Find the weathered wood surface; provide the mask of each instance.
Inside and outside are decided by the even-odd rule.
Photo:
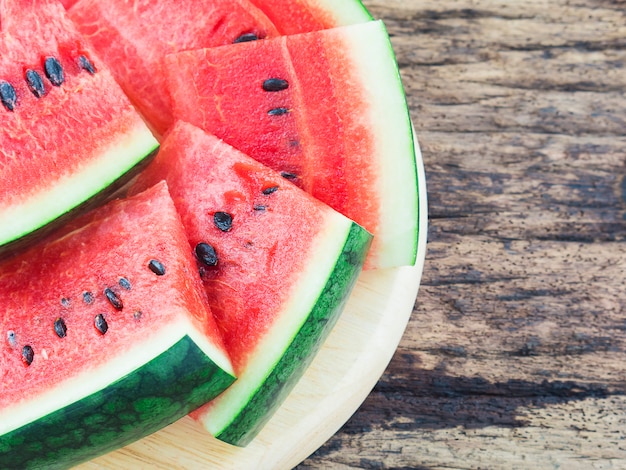
[[[397,54],[411,110],[424,155],[429,193],[429,246],[422,286],[407,331],[389,368],[362,407],[334,438],[298,467],[302,470],[318,468],[505,469],[626,469],[626,3],[622,0],[523,1],[375,0],[363,2],[388,27]]]

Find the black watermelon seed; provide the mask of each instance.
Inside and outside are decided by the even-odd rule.
[[[130,282],[127,278],[123,277],[121,277],[118,282],[121,287],[125,290],[131,290],[131,286],[132,287]]]
[[[63,69],[59,61],[54,57],[47,57],[44,63],[44,70],[46,76],[54,86],[59,86],[63,84],[65,79]]]
[[[288,108],[280,107],[276,108],[274,108],[269,110],[268,113],[268,115],[273,116],[278,116],[287,114],[291,111]]]
[[[288,172],[281,172],[281,176],[284,178],[289,180],[293,180],[298,178],[297,174],[292,173]]]
[[[165,274],[165,268],[163,264],[157,260],[153,259],[149,261],[148,266],[150,270],[154,273],[159,276],[161,276]]]
[[[265,211],[267,208],[267,206],[263,205],[254,205],[253,208],[256,211]]]
[[[214,223],[218,229],[224,232],[231,230],[232,226],[233,218],[231,214],[224,212],[219,211],[214,214]]]
[[[213,246],[205,242],[201,242],[196,245],[195,250],[195,254],[197,259],[202,263],[207,266],[216,266],[218,263],[218,257],[216,252]]]
[[[54,323],[54,328],[55,332],[59,338],[63,338],[66,336],[67,332],[67,327],[63,319],[61,318],[57,318]]]
[[[278,78],[271,78],[264,81],[262,87],[264,91],[271,92],[276,92],[284,90],[288,88],[290,84],[286,80]]]
[[[81,55],[78,59],[79,67],[84,70],[85,70],[92,75],[96,74],[95,73],[95,69],[93,64],[85,55]]]
[[[254,33],[244,33],[238,37],[232,42],[235,43],[239,43],[255,41],[259,39],[259,37]]]
[[[279,186],[271,186],[273,187],[269,187],[262,190],[264,191],[262,191],[264,195],[269,195],[279,190]]]
[[[94,299],[94,297],[93,293],[88,291],[84,291],[83,294],[83,300],[86,304],[90,304],[93,303]]]
[[[34,358],[34,351],[32,347],[29,345],[27,345],[23,347],[22,352],[22,358],[25,364],[29,366],[33,362]]]
[[[71,302],[69,298],[63,297],[60,302],[63,307],[68,308],[70,307]]]
[[[104,318],[103,314],[99,314],[95,316],[94,320],[94,324],[97,330],[103,335],[108,331],[108,325],[105,318]]]
[[[138,310],[133,313],[133,318],[136,320],[140,320],[142,316],[143,315],[141,311]]]
[[[108,287],[104,289],[104,293],[106,297],[109,302],[114,308],[118,310],[122,310],[123,308],[123,302],[113,290]]]
[[[36,98],[42,98],[45,94],[45,87],[41,76],[36,70],[28,69],[25,74],[26,80],[29,88]]]
[[[11,330],[7,332],[7,340],[8,344],[12,347],[15,347],[17,344],[16,335],[14,331]]]
[[[2,80],[0,83],[0,99],[5,108],[10,111],[13,111],[17,102],[17,96],[14,88],[9,82]]]

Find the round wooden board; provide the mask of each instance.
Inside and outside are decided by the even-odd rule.
[[[386,368],[398,345],[413,309],[421,277],[426,250],[427,212],[426,184],[421,154],[416,144],[420,197],[419,248],[416,266],[366,272],[362,273],[341,317],[312,364],[283,404],[253,442],[243,449],[225,444],[213,438],[188,417],[138,442],[79,466],[79,470],[128,468],[177,469],[217,468],[222,469],[266,469],[271,470],[290,469],[305,459],[334,434],[350,417],[366,398]]]

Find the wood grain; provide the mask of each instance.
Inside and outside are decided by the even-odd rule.
[[[373,14],[384,20],[392,37],[424,158],[429,192],[430,232],[423,281],[411,320],[396,355],[368,399],[342,430],[297,469],[451,469],[531,469],[626,469],[626,2],[605,0],[502,1],[388,0],[363,2]]]

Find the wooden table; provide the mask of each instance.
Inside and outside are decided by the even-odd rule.
[[[411,320],[396,355],[368,399],[340,432],[297,468],[526,469],[626,469],[626,3],[622,0],[520,1],[384,0],[364,2],[371,12],[387,24],[398,58],[424,157],[429,193],[430,231],[423,281]]]

